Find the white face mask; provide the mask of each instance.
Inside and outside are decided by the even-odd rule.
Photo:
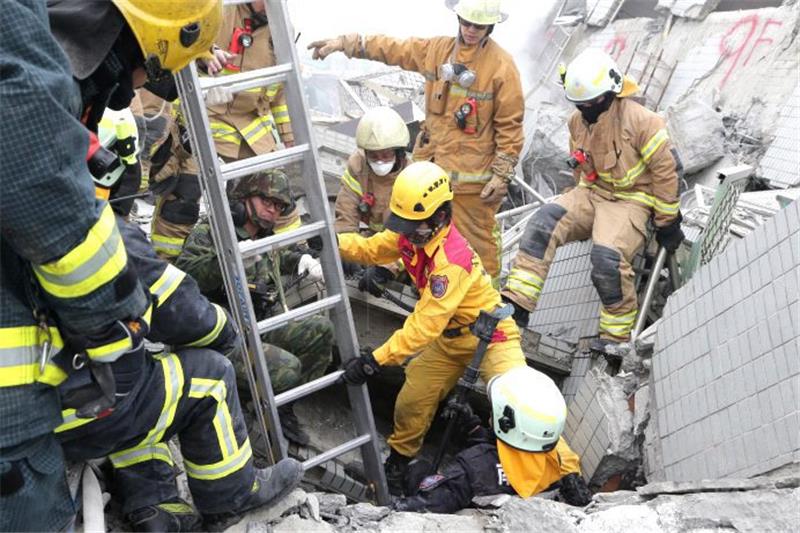
[[[396,162],[396,158],[394,158],[390,161],[386,162],[374,162],[371,160],[367,160],[370,166],[377,176],[385,176],[390,173]]]

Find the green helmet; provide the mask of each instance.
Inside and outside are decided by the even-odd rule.
[[[281,170],[269,170],[244,177],[235,185],[229,195],[231,200],[241,200],[253,196],[259,196],[277,199],[289,207],[293,204],[288,175]]]

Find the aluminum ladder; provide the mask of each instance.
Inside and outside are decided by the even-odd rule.
[[[339,370],[276,396],[273,392],[261,343],[261,334],[327,310],[334,325],[337,345],[343,360],[356,356],[359,350],[330,211],[300,76],[298,59],[285,0],[265,0],[276,61],[275,66],[219,77],[199,77],[194,62],[176,75],[182,109],[209,211],[209,221],[217,248],[231,312],[240,331],[246,349],[245,358],[250,354],[255,364],[255,376],[250,364],[245,364],[249,384],[254,400],[260,429],[268,439],[273,462],[287,457],[287,445],[282,436],[277,408],[335,384],[343,372]],[[292,147],[226,164],[219,162],[211,135],[203,93],[214,87],[226,87],[235,92],[274,84],[283,83],[296,144]],[[298,229],[243,243],[237,241],[226,192],[226,182],[265,170],[284,167],[293,163],[301,163],[308,208],[312,220]],[[243,259],[298,243],[315,236],[321,237],[323,247],[320,257],[327,295],[319,300],[257,322],[247,285]],[[347,386],[351,409],[354,414],[355,438],[303,461],[306,471],[350,451],[360,449],[368,483],[378,504],[386,504],[390,501],[381,460],[378,439],[366,386]],[[242,0],[226,0],[226,6],[246,2]]]

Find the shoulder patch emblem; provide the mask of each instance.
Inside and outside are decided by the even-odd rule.
[[[420,482],[419,489],[423,491],[426,491],[436,487],[439,484],[446,478],[440,474],[435,474],[426,477]]]
[[[440,298],[445,295],[448,287],[449,281],[448,277],[445,275],[434,275],[429,277],[429,281],[432,295],[436,298]]]

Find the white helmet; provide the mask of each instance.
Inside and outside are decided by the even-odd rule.
[[[445,0],[445,5],[454,12],[461,18],[472,23],[482,25],[491,25],[503,22],[507,19],[508,15],[500,11],[500,0]]]
[[[582,52],[567,66],[563,81],[567,99],[576,103],[589,101],[609,91],[619,94],[622,90],[624,77],[621,71],[611,56],[597,49],[587,49]]]
[[[516,449],[533,452],[549,451],[553,449],[560,437],[564,427],[567,413],[566,404],[558,388],[552,380],[544,374],[529,367],[524,366],[514,368],[490,380],[487,389],[492,406],[493,429],[498,439]]]
[[[365,150],[381,150],[391,148],[404,148],[409,144],[410,134],[405,122],[399,114],[389,107],[376,107],[367,111],[362,117],[358,124],[356,131],[356,142],[358,147]]]

